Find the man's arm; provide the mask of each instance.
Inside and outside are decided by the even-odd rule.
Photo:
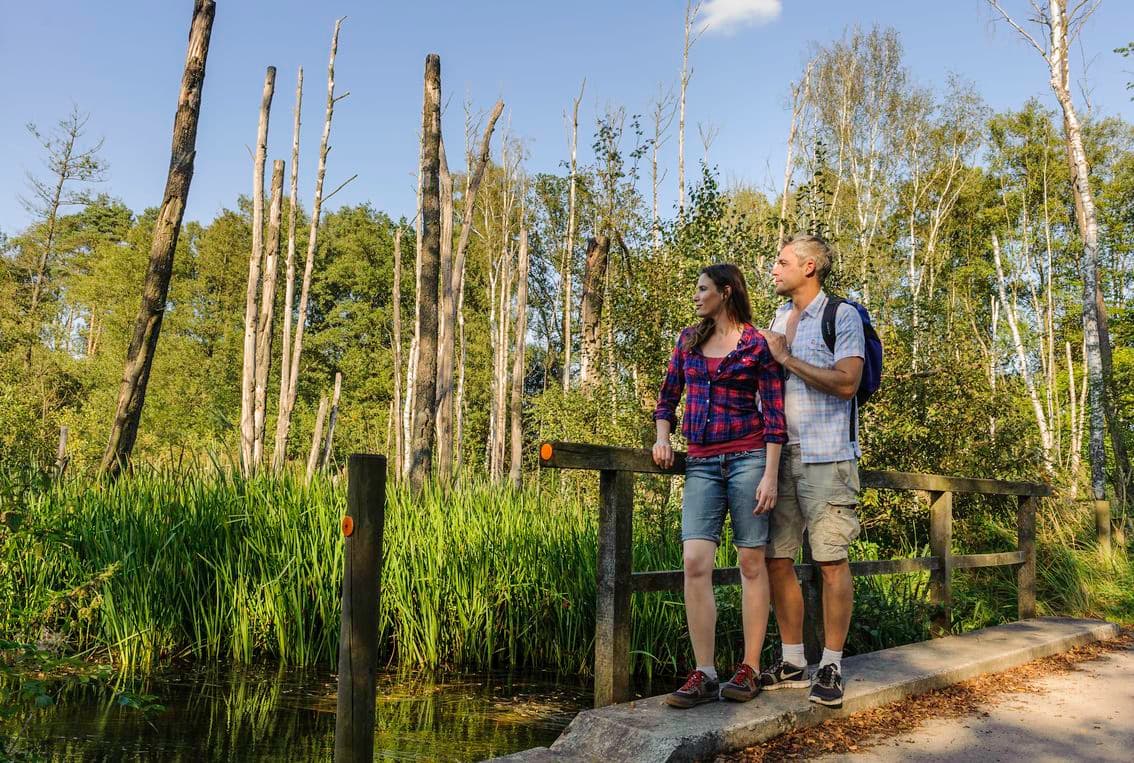
[[[864,362],[863,358],[855,356],[842,358],[836,362],[833,368],[825,369],[814,366],[794,356],[790,355],[784,335],[770,330],[761,331],[774,358],[790,373],[797,375],[808,385],[823,392],[848,400],[854,397],[858,389]]]

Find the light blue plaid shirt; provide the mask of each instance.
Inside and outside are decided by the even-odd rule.
[[[853,400],[844,400],[809,386],[797,375],[787,373],[784,391],[788,444],[799,444],[803,463],[822,463],[856,459],[862,455],[856,436],[858,431],[857,410]],[[803,311],[790,346],[792,355],[816,367],[826,369],[833,368],[837,361],[847,357],[865,357],[865,343],[862,320],[857,310],[849,304],[841,305],[836,314],[836,337],[834,353],[830,352],[822,335],[822,316],[829,297],[821,291]],[[788,302],[777,310],[771,329],[785,335],[792,303]],[[856,416],[854,429],[855,439],[851,439],[851,415]]]

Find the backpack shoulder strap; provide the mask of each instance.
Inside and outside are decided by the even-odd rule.
[[[841,297],[829,296],[828,301],[825,305],[821,322],[821,329],[823,338],[830,352],[834,353],[836,338],[836,319],[838,307],[845,302]]]

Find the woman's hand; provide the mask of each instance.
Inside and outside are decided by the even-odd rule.
[[[673,448],[668,440],[659,440],[654,443],[652,450],[652,455],[654,463],[658,466],[664,468],[672,468],[674,460]]]
[[[757,515],[767,514],[773,510],[777,501],[778,495],[778,475],[773,475],[766,471],[758,486],[756,493],[756,504],[753,513]]]

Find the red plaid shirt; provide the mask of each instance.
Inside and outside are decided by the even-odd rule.
[[[683,329],[671,357],[654,414],[654,419],[665,419],[676,425],[676,408],[684,389],[687,393],[681,432],[688,442],[702,444],[725,442],[760,433],[765,442],[786,443],[782,370],[771,354],[764,338],[750,324],[746,324],[737,347],[722,360],[716,376],[710,379],[706,360],[699,347],[688,351],[682,349],[683,341],[693,327]]]

